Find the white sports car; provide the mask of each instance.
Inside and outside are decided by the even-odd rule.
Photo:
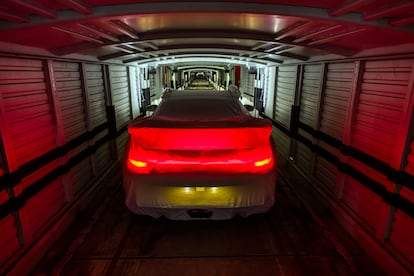
[[[130,136],[126,149],[123,163],[124,167],[124,187],[127,207],[134,213],[179,220],[200,219],[229,219],[237,214],[243,217],[256,213],[266,212],[275,203],[276,155],[274,143],[271,138],[272,124],[266,119],[252,117],[239,100],[239,95],[233,91],[193,91],[169,91],[164,93],[161,103],[151,116],[134,120],[127,126]]]

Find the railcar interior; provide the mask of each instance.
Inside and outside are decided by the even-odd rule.
[[[241,1],[45,0],[2,0],[0,4],[0,275],[46,274],[81,275],[286,275],[414,275],[414,0],[275,0]],[[195,177],[184,176],[168,186],[167,174],[160,183],[170,195],[170,205],[186,207],[188,221],[150,217],[130,212],[125,205],[123,165],[125,149],[131,145],[128,126],[151,117],[169,90],[193,96],[201,91],[215,95],[237,92],[238,104],[249,108],[244,121],[239,118],[208,131],[187,127],[183,132],[169,132],[174,124],[158,123],[159,135],[151,136],[154,145],[168,145],[162,160],[171,171],[177,169],[170,164],[180,162],[182,167],[204,164],[197,173],[213,168],[204,184],[189,184]],[[213,170],[231,172],[233,167],[244,166],[243,160],[251,163],[250,171],[269,167],[268,175],[276,176],[275,189],[268,189],[261,197],[274,199],[274,204],[263,212],[217,220],[205,202],[242,204],[233,196],[235,186],[215,177]],[[222,146],[223,141],[243,146],[249,157],[239,153],[218,161],[204,152],[204,163],[194,160],[194,152],[182,154],[191,144],[203,149]],[[267,141],[270,136],[276,150],[262,158],[257,147],[247,147],[248,142]],[[144,146],[149,129],[137,128],[133,134],[142,139],[134,143],[135,150]],[[135,171],[150,163],[155,168],[163,167],[149,157],[144,161],[134,156]],[[247,129],[248,122],[268,122],[265,128]],[[242,206],[261,201],[259,197],[245,197]],[[218,157],[236,150],[222,147]],[[250,185],[257,181],[249,175],[242,180]],[[172,142],[180,140],[179,155]],[[181,103],[175,106],[180,112],[187,108]],[[141,198],[137,188],[133,198]],[[161,204],[156,197],[150,204]]]

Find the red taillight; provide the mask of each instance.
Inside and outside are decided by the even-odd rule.
[[[183,172],[194,173],[266,173],[272,170],[274,166],[273,154],[271,148],[260,148],[255,150],[221,151],[185,151],[179,152],[175,151],[171,152],[165,151],[138,150],[139,156],[134,154],[133,150],[130,151],[128,159],[128,169],[132,172],[139,174],[160,173],[179,173]]]
[[[263,127],[243,128],[234,129],[230,128],[210,129],[147,129],[130,129],[131,141],[127,159],[127,167],[131,172],[139,174],[161,173],[234,173],[267,173],[274,169],[274,160],[272,148],[269,139],[271,128]],[[178,137],[183,137],[183,132],[187,135],[183,141],[176,142]],[[166,141],[159,139],[168,139]]]

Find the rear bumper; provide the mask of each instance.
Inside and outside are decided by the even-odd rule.
[[[275,192],[276,172],[259,175],[220,175],[216,176],[206,175],[140,175],[128,173],[124,175],[124,187],[127,207],[134,213],[148,215],[154,217],[159,217],[163,216],[172,219],[181,220],[194,219],[188,214],[188,210],[198,209],[207,211],[211,213],[210,219],[228,219],[236,215],[245,217],[253,214],[266,212],[274,204],[275,198]]]

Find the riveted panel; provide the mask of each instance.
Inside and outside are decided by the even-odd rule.
[[[318,109],[318,100],[320,91],[321,69],[321,64],[317,64],[313,65],[305,65],[303,71],[302,83],[300,101],[300,108],[299,121],[302,123],[311,127],[315,127],[317,123],[318,115],[317,113]]]
[[[64,138],[66,142],[70,141],[75,138],[85,133],[87,129],[85,110],[85,106],[82,93],[83,93],[82,88],[80,68],[79,64],[77,63],[62,62],[54,61],[53,65],[56,87],[56,91],[59,103]]]
[[[104,76],[102,68],[102,65],[94,64],[86,64],[86,70],[87,86],[89,105],[91,117],[92,129],[107,122],[106,107],[105,91],[104,80]]]
[[[116,65],[109,65],[110,75],[110,84],[111,90],[112,102],[115,108],[116,126],[118,130],[125,126],[128,121],[132,119],[129,91],[127,68],[126,66]]]
[[[334,63],[328,65],[324,93],[323,104],[321,114],[320,131],[340,141],[342,141],[344,133],[345,123],[348,110],[348,102],[350,97],[352,82],[353,81],[354,63]]]
[[[241,71],[240,88],[239,86],[242,95],[243,103],[253,105],[254,101],[254,83],[255,75],[253,74],[249,74],[248,69],[245,67],[241,67]]]
[[[0,91],[3,110],[3,119],[8,136],[3,138],[9,150],[8,153],[13,162],[10,169],[15,170],[21,165],[42,155],[56,147],[56,132],[52,109],[50,105],[50,101],[45,80],[44,68],[42,60],[37,60],[6,58],[0,58],[0,71],[2,74],[0,80]]]
[[[396,146],[399,131],[404,115],[404,106],[409,91],[408,86],[413,60],[391,60],[389,61],[366,61],[364,70],[362,84],[353,127],[352,140],[351,145],[358,149],[387,163],[391,163]]]
[[[292,105],[294,104],[296,88],[297,76],[297,66],[282,66],[278,68],[278,73],[276,89],[275,111],[274,118],[275,120],[288,129],[290,128],[291,112]]]

